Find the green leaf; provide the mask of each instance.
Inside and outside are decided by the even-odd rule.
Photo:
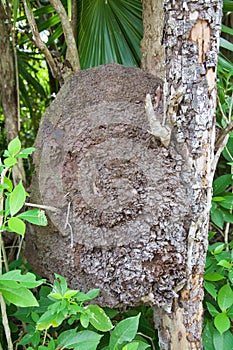
[[[53,310],[49,310],[42,314],[42,315],[37,322],[36,329],[36,330],[40,330],[40,331],[48,329],[52,326],[53,327],[58,327],[62,322],[62,320],[58,320],[57,318],[57,314],[52,311]]]
[[[216,255],[220,254],[224,249],[226,245],[223,243],[218,243],[220,244],[216,245],[215,249],[211,252],[215,255]]]
[[[61,348],[65,348],[77,350],[96,350],[101,338],[104,336],[92,331],[86,330],[78,332],[75,332],[77,331],[73,329],[71,330],[65,331],[60,334],[57,340],[57,346]]]
[[[225,175],[219,176],[213,183],[213,196],[215,196],[225,191],[229,185],[230,186],[232,183],[232,176],[231,174],[227,174]]]
[[[19,214],[18,216],[17,214],[17,218],[20,218],[26,220],[26,221],[36,225],[42,226],[46,226],[48,222],[44,211],[39,209],[32,209]]]
[[[218,331],[222,334],[227,331],[230,327],[230,321],[228,316],[223,312],[224,313],[219,313],[219,314],[215,316],[214,320],[214,324]]]
[[[18,345],[26,345],[32,343],[32,344],[34,347],[38,346],[38,345],[40,341],[40,332],[38,331],[31,333],[25,335],[17,344]]]
[[[98,330],[104,332],[106,332],[112,329],[113,327],[113,326],[110,319],[109,318],[105,313],[104,310],[97,305],[88,305],[85,309],[85,310],[90,311],[91,315],[89,318],[90,323]]]
[[[217,298],[218,304],[221,310],[224,311],[231,307],[233,304],[233,292],[231,288],[228,284],[224,284],[226,285],[222,286],[218,293],[218,297]]]
[[[221,334],[216,330],[215,329],[213,336],[214,350],[232,350],[233,338],[233,336],[230,330],[222,334]]]
[[[26,230],[26,226],[24,222],[20,219],[16,217],[11,217],[8,221],[8,226],[12,232],[14,232],[23,236],[24,236]]]
[[[215,301],[217,297],[217,293],[215,285],[213,283],[205,281],[204,283],[204,287],[209,294],[214,298]]]
[[[214,327],[210,321],[207,321],[207,322],[203,330],[203,341],[204,349],[207,350],[214,350],[213,337],[215,331],[216,331]],[[179,349],[182,350],[184,349]]]
[[[209,273],[204,275],[204,279],[207,281],[219,281],[224,279],[226,278],[222,275],[215,272],[211,272],[213,273]]]
[[[29,147],[31,148],[27,148],[21,151],[20,152],[17,156],[17,157],[27,159],[29,155],[31,155],[36,149],[33,147]]]
[[[215,307],[214,305],[208,302],[206,302],[206,305],[209,312],[212,317],[214,317],[219,314],[219,312]]]
[[[80,318],[80,322],[83,328],[87,328],[89,324],[89,317],[90,315],[86,313],[81,313]]]
[[[233,35],[233,29],[227,26],[222,24],[222,32],[227,33],[231,35]],[[233,7],[232,5],[232,9],[233,11]]]
[[[124,343],[132,341],[135,337],[138,329],[140,314],[136,315],[138,316],[128,318],[124,320],[117,324],[115,328],[112,332],[110,336],[110,340],[109,344],[110,350],[120,350],[124,344]]]
[[[10,168],[17,164],[17,159],[12,157],[7,157],[9,158],[4,159],[4,165],[9,168]]]
[[[9,193],[10,192],[13,190],[13,185],[11,180],[6,176],[4,178],[4,185],[7,185],[7,189]]]
[[[10,208],[10,212],[11,216],[15,215],[23,206],[25,202],[26,198],[26,192],[22,183],[22,181],[20,181],[20,182],[9,195],[10,200],[9,202]]]
[[[212,205],[216,203],[212,203],[211,214],[211,218],[212,222],[222,229],[223,228],[224,220],[224,215],[222,210],[216,206]]]
[[[31,291],[24,287],[16,288],[18,289],[13,289],[4,285],[0,282],[0,291],[6,301],[20,307],[39,306],[39,305],[36,299],[33,295]]]
[[[229,41],[221,37],[220,40],[220,47],[224,48],[233,52],[233,43],[232,43]]]
[[[140,66],[140,42],[142,38],[143,31],[142,20],[142,5],[141,0],[123,0],[101,1],[83,0],[77,3],[79,4],[78,13],[79,16],[78,37],[80,62],[83,69],[106,63],[116,62],[128,66]]]
[[[76,297],[76,300],[80,302],[84,302],[92,300],[96,297],[98,296],[100,289],[93,289],[87,292],[88,293],[79,292]]]
[[[225,267],[227,269],[231,269],[232,268],[232,264],[230,263],[226,260],[223,260],[219,261],[217,265]]]
[[[9,282],[13,281],[19,283],[20,285],[21,286],[29,288],[35,288],[39,286],[46,281],[43,279],[37,281],[36,278],[36,277],[33,273],[27,272],[26,274],[22,275],[20,270],[12,270],[1,275],[0,278],[0,282],[2,283],[9,284]]]
[[[21,148],[21,143],[18,137],[14,138],[8,145],[8,151],[12,158],[13,157],[14,157],[20,152]]]
[[[229,195],[224,195],[224,200],[220,202],[219,201],[219,205],[227,209],[228,209],[232,210],[233,208],[233,194],[227,194]]]
[[[123,350],[138,350],[139,346],[139,342],[135,341],[130,343],[129,343],[125,345],[122,349]]]

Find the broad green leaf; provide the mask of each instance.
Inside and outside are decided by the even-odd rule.
[[[122,350],[138,350],[139,346],[139,342],[135,341],[130,343],[129,343],[122,348]]]
[[[226,260],[223,260],[219,261],[217,265],[225,267],[227,269],[231,269],[232,268],[232,264],[230,263]]]
[[[228,309],[228,308],[232,306],[233,302],[233,292],[231,288],[228,284],[224,284],[226,285],[222,286],[218,293],[218,297],[217,298],[218,304],[221,310],[224,311]]]
[[[79,292],[76,297],[76,300],[80,302],[84,302],[92,300],[96,297],[98,296],[100,290],[98,289],[93,289],[87,292],[88,293]]]
[[[218,331],[222,334],[227,331],[230,327],[230,321],[228,316],[223,312],[224,313],[219,313],[219,314],[215,316],[214,320],[214,324]]]
[[[25,335],[17,344],[20,345],[26,345],[32,343],[33,346],[35,347],[39,344],[40,340],[40,332],[38,331],[31,333]]]
[[[222,275],[215,272],[211,272],[213,273],[209,273],[204,275],[204,279],[207,281],[219,281],[224,279],[226,278]]]
[[[28,158],[28,156],[32,154],[35,150],[35,149],[34,147],[30,147],[30,148],[23,149],[22,152],[21,150],[17,157],[22,158],[26,158],[24,159]]]
[[[23,206],[25,202],[26,196],[26,192],[22,183],[22,181],[20,181],[20,182],[9,195],[10,201],[9,199],[10,211],[11,216],[15,215]]]
[[[223,228],[224,220],[224,215],[220,208],[216,207],[215,207],[212,205],[216,203],[214,203],[212,204],[211,213],[211,218],[212,222],[222,229]]]
[[[213,336],[214,350],[232,350],[233,339],[233,335],[231,331],[229,329],[228,331],[221,334],[216,330],[215,329]]]
[[[83,328],[87,328],[89,324],[89,317],[90,315],[86,313],[81,313],[80,318],[80,322]]]
[[[11,157],[4,159],[4,165],[9,168],[10,168],[17,164],[17,159],[12,157]]]
[[[215,255],[217,255],[221,253],[224,249],[226,245],[223,243],[219,244],[218,244],[215,249],[214,249],[212,253]]]
[[[90,323],[98,330],[104,332],[106,332],[112,329],[113,327],[113,326],[110,319],[109,318],[105,313],[104,310],[97,305],[89,305],[84,309],[90,311],[91,315],[89,318]]]
[[[82,350],[96,350],[101,338],[104,336],[92,331],[86,330],[78,332],[76,330],[72,329],[72,330],[65,331],[60,334],[57,340],[58,346],[58,347],[63,348]]]
[[[229,185],[230,186],[232,183],[232,176],[231,174],[227,174],[219,177],[213,182],[213,196],[215,196],[225,191]]]
[[[21,287],[17,289],[12,289],[0,283],[0,291],[6,301],[20,307],[39,306],[38,302],[34,296],[31,291],[24,287]]]
[[[46,226],[48,222],[44,211],[39,209],[32,209],[19,214],[18,216],[17,214],[17,218],[20,218],[25,220],[33,224],[41,226]]]
[[[87,292],[86,295],[86,296],[90,298],[90,300],[94,299],[95,298],[99,295],[100,290],[99,288],[97,289],[93,289]]]
[[[219,314],[219,312],[215,307],[214,305],[208,302],[206,302],[206,303],[208,310],[212,317],[214,317]]]
[[[36,277],[33,273],[27,272],[27,273],[22,275],[20,270],[12,270],[1,275],[0,278],[0,282],[8,284],[11,281],[17,282],[21,284],[19,285],[24,287],[31,288],[35,288],[39,286],[46,281],[43,279],[37,281],[36,278]]]
[[[214,350],[213,337],[215,331],[216,331],[212,323],[213,322],[208,321],[207,322],[203,330],[203,334],[202,336],[204,348],[206,350]],[[179,350],[184,350],[182,349],[181,349]]]
[[[4,179],[4,184],[8,186],[7,187],[8,192],[11,192],[13,190],[13,186],[12,182],[9,178],[5,176]]]
[[[57,318],[57,314],[50,310],[49,310],[42,314],[42,315],[37,322],[36,329],[36,330],[40,330],[40,331],[48,329],[52,326],[52,327],[56,327],[60,325],[62,321],[59,321]]]
[[[21,148],[21,143],[18,137],[14,138],[8,145],[8,151],[12,158],[13,157],[14,157],[20,152]]]
[[[230,195],[224,195],[224,200],[220,202],[219,201],[219,205],[227,209],[228,209],[232,210],[233,208],[233,194],[228,194]]]
[[[205,281],[204,283],[204,287],[209,294],[214,298],[215,301],[217,297],[217,293],[215,285],[213,283]]]
[[[20,219],[16,217],[11,217],[8,221],[8,226],[12,232],[14,232],[23,236],[24,236],[26,230],[26,226],[24,222]]]
[[[137,333],[140,315],[139,313],[137,316],[128,318],[124,320],[117,324],[115,328],[112,332],[110,336],[110,340],[109,344],[110,350],[120,350],[125,343],[127,342],[131,342],[135,337]]]

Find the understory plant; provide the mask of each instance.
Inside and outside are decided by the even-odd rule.
[[[17,166],[19,157],[25,159],[34,151],[34,148],[21,149],[21,143],[18,137],[9,143],[8,147],[3,156],[4,160],[0,165],[0,174],[1,178],[0,189],[0,300],[2,320],[6,338],[8,350],[14,349],[11,336],[11,332],[6,309],[6,305],[12,304],[21,307],[36,306],[39,304],[30,289],[35,288],[42,284],[44,280],[36,280],[35,275],[29,272],[22,275],[20,269],[9,270],[8,260],[4,243],[3,234],[7,237],[10,232],[14,232],[23,238],[25,234],[26,228],[25,221],[38,225],[46,225],[47,221],[44,212],[39,209],[35,209],[23,211],[24,206],[28,195],[21,180],[18,184],[14,185],[12,179],[12,174],[13,168]],[[3,346],[0,341],[0,348],[3,349]]]
[[[112,350],[142,350],[150,348],[157,349],[157,337],[152,324],[146,316],[147,308],[142,308],[142,312],[138,310],[125,312],[125,320],[121,318],[119,311],[111,309],[104,309],[97,305],[89,304],[99,293],[99,289],[95,289],[85,293],[68,288],[65,278],[56,274],[53,284],[48,283],[43,279],[38,279],[34,273],[27,270],[27,266],[17,259],[9,264],[3,238],[13,232],[23,239],[26,231],[25,221],[34,224],[44,226],[48,224],[44,211],[38,208],[23,210],[28,206],[36,206],[25,201],[28,195],[21,180],[15,185],[12,180],[12,173],[20,158],[26,159],[35,149],[33,147],[22,150],[20,141],[18,137],[10,142],[3,155],[3,160],[0,165],[1,182],[0,187],[0,274],[0,298],[2,327],[0,324],[0,350],[27,349],[48,350],[62,349],[93,350],[97,349]],[[144,325],[140,326],[140,317]]]
[[[209,236],[209,241],[204,278],[205,297],[204,304],[205,312],[204,317],[203,343],[205,350],[233,350],[233,344],[233,261],[233,163],[233,125],[232,116],[233,106],[233,67],[232,63],[227,66],[220,60],[219,64],[218,81],[218,94],[217,127],[221,136],[222,130],[224,137],[223,144],[224,148],[219,161],[213,184],[213,193],[211,213],[211,222]],[[218,142],[221,138],[217,132],[216,152],[218,152]],[[224,131],[228,130],[228,134]]]

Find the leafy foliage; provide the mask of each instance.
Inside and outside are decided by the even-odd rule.
[[[232,178],[233,168],[233,134],[231,131],[227,144],[222,153],[213,184],[213,193],[211,213],[211,230],[208,237],[210,241],[207,255],[204,279],[205,297],[204,303],[205,309],[205,313],[203,335],[204,350],[231,350],[233,342],[232,328],[233,314],[233,242],[232,238],[233,208]],[[221,53],[219,57],[218,74],[218,91],[219,105],[217,111],[217,125],[220,130],[225,128],[227,124],[232,122],[233,87],[232,82],[233,68],[233,64]],[[226,49],[232,51],[232,44],[225,39],[221,39],[221,47]],[[224,11],[233,11],[232,1],[224,1]],[[223,26],[223,32],[232,36],[233,32],[231,28]]]

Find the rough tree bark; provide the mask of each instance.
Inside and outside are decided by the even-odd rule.
[[[215,130],[214,122],[216,98],[216,71],[219,36],[221,25],[221,11],[222,1],[216,0],[203,1],[143,0],[145,29],[142,50],[142,67],[153,74],[156,70],[154,66],[155,58],[158,54],[158,47],[153,51],[151,42],[157,41],[155,30],[152,37],[150,30],[154,28],[157,18],[156,7],[164,6],[163,44],[165,48],[165,78],[164,89],[165,113],[167,118],[171,118],[174,125],[173,136],[176,145],[180,145],[187,153],[189,168],[186,174],[183,170],[182,179],[190,177],[190,193],[192,205],[190,209],[191,218],[189,227],[186,227],[187,239],[187,259],[186,280],[174,299],[172,308],[169,313],[163,308],[155,309],[155,320],[159,330],[160,344],[162,350],[175,349],[201,349],[203,282],[203,274],[207,245],[207,238],[213,174],[213,169]],[[170,102],[178,90],[184,94],[180,103],[171,109]],[[148,31],[148,23],[152,23]],[[160,32],[158,38],[161,43]]]
[[[9,18],[3,7],[2,2],[0,2],[0,49],[1,54],[0,57],[0,91],[1,103],[4,116],[4,121],[7,139],[8,143],[19,134],[18,126],[17,109],[17,94],[16,85],[14,64],[12,48],[10,42],[10,34],[9,30],[10,22]],[[25,174],[22,159],[18,161],[18,165],[14,168],[13,173],[14,182],[17,183],[21,179],[25,180]]]

